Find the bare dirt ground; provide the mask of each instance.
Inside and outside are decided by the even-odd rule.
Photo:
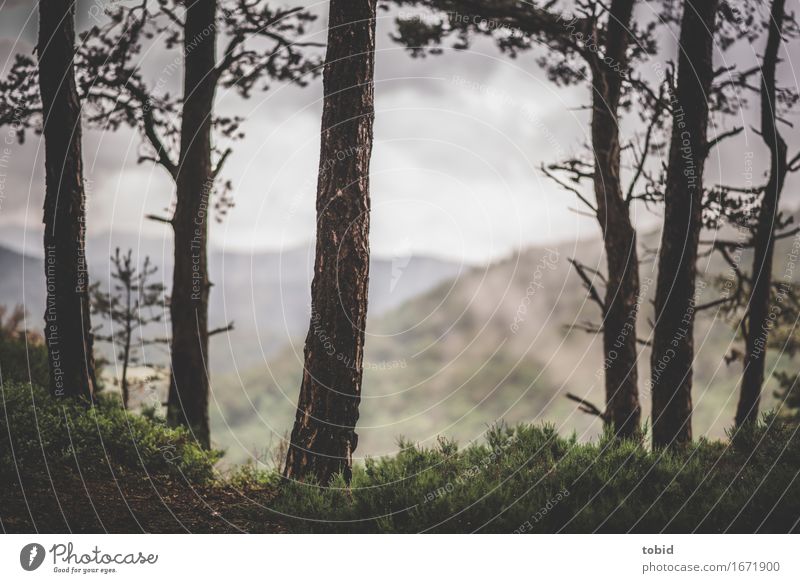
[[[200,487],[168,478],[137,476],[80,477],[72,474],[55,476],[51,480],[38,477],[34,480],[0,473],[0,526],[5,533],[286,533],[278,515],[268,509],[275,492],[263,490],[242,491],[226,486]]]

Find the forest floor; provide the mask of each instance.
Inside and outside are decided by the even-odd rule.
[[[91,408],[79,401],[56,401],[38,386],[7,383],[0,385],[0,531],[10,533],[236,533],[241,532],[274,533],[287,531],[279,514],[270,509],[277,492],[277,483],[257,480],[247,473],[222,474],[215,469],[223,452],[202,449],[185,429],[170,429],[163,419],[130,413],[124,410],[116,399],[100,397]]]
[[[86,479],[71,473],[49,480],[24,480],[24,490],[18,478],[4,478],[0,493],[0,526],[4,533],[280,533],[287,531],[277,514],[268,508],[275,494],[274,489],[243,490],[229,486],[201,486],[179,481],[167,476],[115,479],[110,473],[107,477],[94,476]]]

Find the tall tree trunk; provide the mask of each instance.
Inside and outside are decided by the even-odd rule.
[[[85,252],[85,198],[82,163],[81,107],[76,89],[74,70],[74,0],[49,0],[39,3],[39,32],[38,36],[39,82],[44,115],[44,124],[46,189],[44,207],[44,237],[47,302],[45,314],[45,333],[49,356],[50,388],[54,396],[81,396],[92,399],[96,385],[88,285],[88,273]]]
[[[171,424],[188,426],[201,446],[210,447],[209,413],[208,338],[208,299],[210,285],[207,264],[207,244],[208,218],[211,207],[209,201],[213,188],[211,153],[212,112],[217,79],[215,74],[216,0],[191,0],[187,7],[184,31],[184,96],[181,129],[180,159],[176,183],[176,207],[172,222],[175,237],[173,282],[170,308],[172,331],[171,360],[171,378],[168,401],[168,419]]]
[[[769,149],[771,162],[769,179],[764,191],[754,236],[754,254],[752,270],[753,283],[746,322],[746,349],[741,391],[735,420],[737,427],[757,421],[759,411],[760,395],[764,377],[770,309],[775,224],[780,196],[787,173],[787,145],[778,131],[776,119],[776,69],[783,25],[785,0],[773,0],[768,37],[762,65],[761,100],[761,116],[762,138]]]
[[[287,478],[301,480],[311,478],[326,485],[334,474],[342,472],[348,483],[351,476],[352,456],[357,444],[356,426],[361,390],[363,349],[367,307],[369,260],[369,221],[370,217],[369,170],[373,136],[374,100],[374,65],[376,0],[331,0],[326,61],[324,72],[324,101],[317,199],[317,232],[316,255],[312,292],[311,321],[305,345],[305,364],[296,417],[284,473]]]
[[[602,229],[608,272],[603,325],[603,339],[607,421],[619,437],[631,437],[639,431],[641,412],[638,395],[636,324],[638,314],[639,270],[636,233],[630,219],[628,204],[625,200],[620,179],[620,147],[618,111],[623,78],[619,72],[610,68],[598,58],[592,64],[592,83],[593,95],[591,128],[593,149],[595,157],[594,184],[599,223]],[[627,63],[628,33],[634,0],[615,0],[611,3],[607,36],[606,56],[624,69]]]
[[[659,258],[655,310],[656,319],[651,357],[651,370],[653,443],[655,447],[676,446],[691,441],[693,337],[696,284],[696,263],[702,215],[703,170],[708,148],[707,131],[709,109],[708,96],[713,78],[713,39],[719,0],[686,0],[681,24],[677,89],[672,99],[673,121],[665,191],[665,213]]]

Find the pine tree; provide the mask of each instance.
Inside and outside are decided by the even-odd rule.
[[[770,165],[769,178],[763,193],[753,239],[753,263],[751,271],[752,289],[748,305],[743,376],[735,421],[737,427],[757,421],[764,374],[770,323],[770,314],[772,294],[772,275],[775,234],[778,223],[778,210],[781,194],[790,165],[788,160],[787,145],[778,129],[776,72],[785,18],[785,0],[773,0],[768,27],[768,36],[761,69],[761,136],[770,153]]]
[[[140,269],[134,263],[131,250],[122,256],[118,247],[111,258],[112,266],[111,276],[113,282],[108,292],[104,292],[100,287],[99,282],[92,286],[92,309],[94,313],[111,322],[111,332],[107,334],[95,334],[97,340],[110,343],[117,348],[117,357],[121,366],[120,383],[123,405],[127,409],[129,402],[129,389],[128,374],[129,366],[140,363],[141,347],[158,341],[151,339],[147,339],[143,336],[145,327],[163,321],[163,310],[167,301],[164,294],[164,286],[159,282],[151,282],[151,277],[158,271],[146,256]]]
[[[377,0],[331,0],[328,30],[328,43],[324,73],[324,97],[321,150],[318,180],[316,257],[312,287],[311,321],[305,344],[303,376],[297,410],[284,472],[287,478],[303,481],[311,478],[324,485],[336,474],[342,472],[346,481],[350,481],[353,453],[357,446],[356,426],[361,393],[362,368],[368,294],[370,198],[369,191],[369,167],[373,142],[375,22]]]
[[[641,27],[633,21],[634,0],[615,0],[605,3],[594,0],[581,0],[569,6],[558,6],[558,0],[542,4],[509,0],[488,3],[475,0],[394,0],[397,5],[429,8],[440,15],[439,23],[413,17],[399,19],[396,39],[410,48],[415,56],[424,56],[429,48],[434,54],[447,36],[456,36],[455,48],[466,48],[472,35],[493,35],[500,49],[513,57],[542,41],[549,49],[539,60],[550,78],[559,85],[575,85],[588,79],[591,91],[591,161],[572,159],[545,169],[546,173],[580,197],[596,217],[602,233],[607,267],[605,292],[596,289],[593,279],[577,261],[572,262],[601,311],[603,325],[592,328],[603,336],[606,403],[604,412],[594,408],[619,436],[628,437],[638,434],[641,415],[638,392],[636,323],[639,309],[639,264],[636,233],[630,215],[630,206],[636,198],[635,189],[638,176],[628,188],[624,188],[621,173],[620,111],[624,100],[638,84],[630,74],[631,65],[656,51],[653,22]],[[590,181],[594,191],[594,203],[587,200],[571,185]],[[568,175],[567,182],[557,178],[559,173]]]

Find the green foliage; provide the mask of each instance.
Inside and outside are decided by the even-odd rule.
[[[47,472],[78,471],[85,477],[95,475],[107,478],[110,469],[116,476],[134,473],[153,476],[171,476],[198,483],[210,481],[214,475],[214,465],[221,453],[204,451],[186,430],[169,428],[162,418],[153,416],[149,418],[126,412],[116,397],[101,395],[93,406],[74,400],[55,400],[41,387],[16,383],[5,383],[0,392],[0,471],[13,473],[18,470],[28,474],[46,476]]]
[[[19,306],[6,316],[7,307],[0,306],[0,377],[3,383],[19,382],[24,383],[32,383],[42,386],[48,386],[48,368],[47,351],[42,337],[38,334],[24,331],[24,310]]]
[[[278,469],[263,467],[256,463],[252,462],[236,466],[225,476],[224,483],[240,491],[273,489],[279,485],[281,481],[281,475]]]
[[[326,489],[314,484],[285,483],[276,503],[276,510],[296,518],[292,526],[298,530],[317,531],[399,532],[690,532],[717,532],[790,531],[800,518],[800,483],[795,479],[800,463],[800,448],[792,427],[769,415],[756,427],[733,435],[730,443],[702,440],[679,452],[652,452],[639,442],[618,442],[605,435],[597,443],[585,444],[558,436],[553,426],[521,425],[513,429],[498,426],[488,432],[486,443],[459,448],[445,439],[435,448],[421,448],[404,442],[395,456],[369,460],[355,469],[350,489],[339,476]]]
[[[781,415],[789,421],[800,422],[800,374],[778,371],[774,375],[779,387],[774,391],[774,396],[781,404],[779,411]]]

